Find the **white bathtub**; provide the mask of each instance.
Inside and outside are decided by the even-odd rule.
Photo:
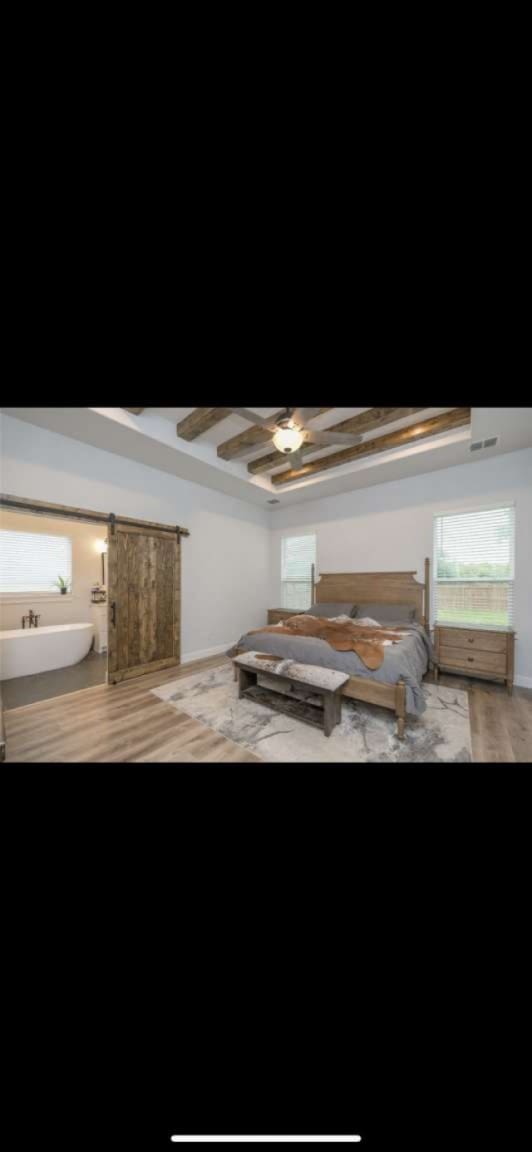
[[[82,660],[90,651],[95,626],[91,623],[73,623],[71,624],[0,631],[0,679],[4,680],[51,670],[75,664]]]

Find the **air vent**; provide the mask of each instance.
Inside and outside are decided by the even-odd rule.
[[[273,505],[274,504],[279,504],[281,500],[273,498],[275,499],[270,499],[266,502]]]
[[[494,436],[486,439],[483,441],[475,441],[470,444],[470,451],[472,452],[488,448],[494,447],[498,442],[498,436]]]

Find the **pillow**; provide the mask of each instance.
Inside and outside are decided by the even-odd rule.
[[[358,617],[372,617],[380,622],[392,623],[405,623],[414,621],[415,617],[415,607],[407,603],[379,603],[373,602],[358,605],[355,615]]]
[[[333,618],[338,616],[345,615],[352,617],[356,614],[356,605],[351,603],[325,603],[314,605],[306,611],[306,614],[313,615],[319,617]]]

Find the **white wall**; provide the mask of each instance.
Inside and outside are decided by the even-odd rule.
[[[191,536],[182,540],[182,659],[192,659],[230,645],[245,631],[265,623],[270,591],[269,574],[270,510],[261,508],[60,435],[3,415],[1,423],[2,435],[1,490],[14,495],[189,527]]]
[[[457,509],[509,499],[514,500],[516,507],[516,567],[515,571],[516,615],[516,682],[532,688],[532,448],[477,462],[277,510],[273,514],[271,561],[272,565],[272,606],[280,605],[280,556],[282,536],[313,531],[317,533],[318,571],[327,572],[417,569],[418,579],[424,580],[424,558],[432,555],[433,514],[442,510]]]
[[[78,522],[17,513],[0,508],[0,526],[5,530],[52,535],[70,536],[72,543],[72,595],[63,596],[58,591],[45,600],[30,594],[17,598],[17,602],[0,602],[0,627],[4,629],[21,628],[21,618],[31,608],[40,615],[39,625],[43,626],[91,620],[91,587],[102,580],[101,554],[96,549],[97,542],[104,541],[106,534],[106,525],[95,526]]]

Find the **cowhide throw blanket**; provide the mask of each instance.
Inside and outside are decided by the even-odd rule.
[[[268,632],[275,634],[300,635],[322,639],[338,651],[354,651],[369,669],[374,670],[380,667],[384,659],[385,649],[384,641],[397,643],[409,633],[398,628],[385,629],[359,624],[354,621],[334,621],[330,619],[303,614],[291,617],[279,625],[273,625],[249,631],[247,635]]]

